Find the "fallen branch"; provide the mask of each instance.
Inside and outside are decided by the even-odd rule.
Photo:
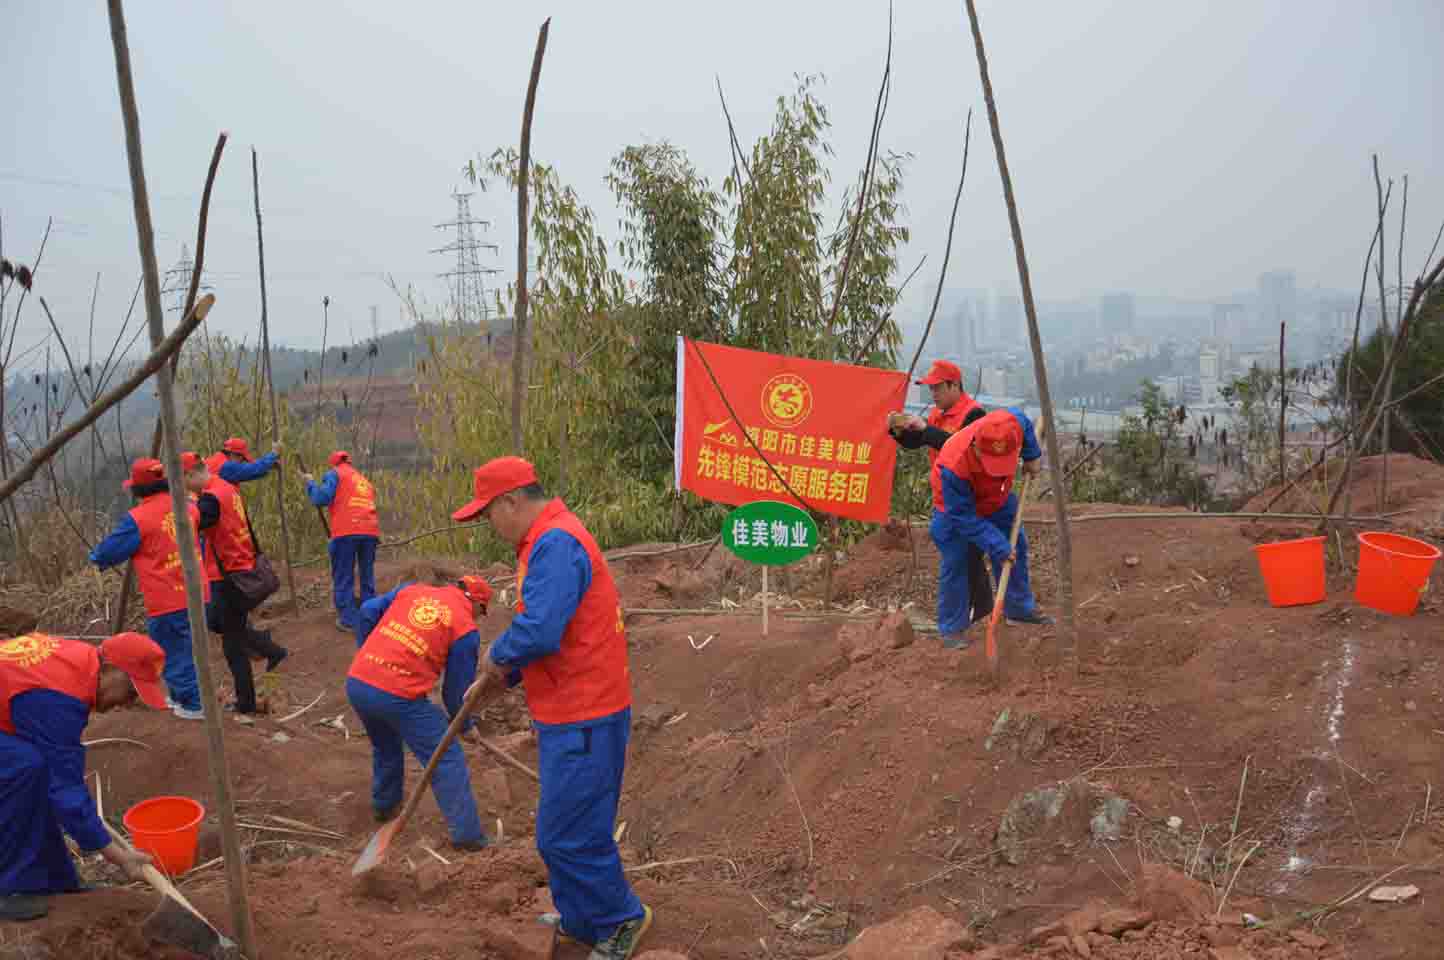
[[[149,745],[140,741],[126,738],[116,737],[103,738],[87,741],[82,741],[81,745],[85,747],[95,746],[112,743],[122,743],[134,745],[149,750]]]
[[[732,868],[736,877],[741,877],[741,871],[733,860],[719,856],[697,856],[673,860],[656,861],[624,868],[624,872],[629,873],[646,872],[652,870],[687,865],[704,862],[724,862]]]
[[[537,772],[514,758],[484,738],[478,736],[475,741],[487,752],[495,758],[539,784],[540,780]]]
[[[294,719],[305,713],[318,704],[324,695],[324,692],[319,694],[309,704],[279,719],[277,722],[284,723]]]

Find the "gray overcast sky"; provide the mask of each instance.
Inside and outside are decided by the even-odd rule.
[[[279,342],[308,347],[320,343],[320,297],[332,296],[332,339],[369,334],[369,306],[379,305],[382,331],[400,325],[398,303],[378,277],[386,272],[443,302],[441,231],[464,160],[517,140],[527,72],[540,20],[554,17],[534,125],[533,150],[577,189],[615,241],[616,210],[602,180],[610,158],[627,143],[671,139],[719,186],[730,161],[713,79],[720,74],[743,142],[765,130],[794,73],[823,72],[835,126],[834,194],[858,172],[886,42],[886,4],[826,0],[735,0],[723,5],[654,0],[507,5],[434,0],[210,3],[130,0],[127,11],[162,270],[192,241],[200,186],[217,131],[231,132],[212,210],[206,266],[219,298],[212,325],[254,339],[259,314],[248,148],[260,149],[273,337]],[[1444,5],[1435,0],[1380,2],[983,2],[980,13],[1038,297],[1069,298],[1115,289],[1199,299],[1250,288],[1264,269],[1295,268],[1302,288],[1355,284],[1374,206],[1368,153],[1380,151],[1387,174],[1411,173],[1409,270],[1416,270],[1444,211],[1444,125],[1436,121],[1444,95]],[[6,255],[29,262],[48,216],[56,217],[40,285],[73,340],[83,340],[91,282],[102,271],[97,340],[116,330],[139,270],[105,5],[97,0],[6,0],[0,71],[10,121],[0,149],[0,197]],[[904,187],[913,239],[902,269],[933,252],[907,297],[905,314],[925,311],[940,260],[967,108],[975,106],[973,150],[948,285],[1017,292],[1012,252],[970,37],[961,0],[897,0],[894,88],[882,145],[915,154]],[[493,219],[503,275],[515,272],[515,201],[501,189],[473,198],[475,214]],[[27,335],[39,336],[44,316],[27,308]]]

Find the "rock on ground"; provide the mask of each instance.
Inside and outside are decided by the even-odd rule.
[[[885,923],[864,929],[842,954],[843,960],[944,960],[950,950],[965,949],[973,944],[973,936],[961,923],[943,916],[931,906],[922,906]]]
[[[1137,906],[1152,912],[1158,920],[1177,920],[1186,922],[1209,917],[1214,907],[1212,894],[1204,885],[1160,863],[1149,863],[1142,866],[1134,881],[1134,899]]]

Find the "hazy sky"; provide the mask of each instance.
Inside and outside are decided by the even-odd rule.
[[[207,264],[218,298],[212,327],[254,340],[259,314],[248,148],[260,150],[273,338],[302,347],[320,343],[321,296],[332,297],[332,339],[369,334],[369,306],[379,306],[382,331],[400,326],[398,302],[379,278],[387,272],[442,302],[443,232],[466,159],[516,141],[537,26],[553,17],[533,131],[533,156],[557,165],[615,241],[617,212],[603,181],[611,157],[627,144],[671,139],[719,186],[730,162],[713,77],[720,75],[743,142],[765,131],[794,74],[821,72],[834,121],[834,194],[858,173],[886,43],[886,4],[827,0],[501,4],[433,0],[229,3],[129,0],[127,12],[161,269],[192,242],[204,169],[218,130],[231,132],[211,212]],[[1088,3],[982,0],[980,14],[1038,297],[1071,298],[1116,289],[1200,299],[1252,287],[1262,270],[1294,268],[1301,288],[1355,284],[1374,211],[1369,152],[1380,151],[1386,175],[1411,173],[1409,270],[1416,270],[1444,213],[1444,125],[1436,121],[1444,95],[1444,5],[1435,0],[1164,3],[1148,0]],[[48,216],[56,221],[38,284],[82,354],[93,276],[102,272],[96,339],[114,335],[139,273],[107,16],[101,0],[5,0],[0,46],[0,89],[7,90],[8,135],[0,143],[0,199],[6,256],[30,262]],[[967,109],[975,106],[973,148],[948,285],[1017,292],[1013,256],[965,10],[954,0],[897,0],[894,85],[882,146],[914,155],[903,190],[914,240],[904,255],[904,273],[927,251],[930,260],[907,294],[906,310],[924,311],[939,267]],[[515,273],[515,198],[500,189],[473,197],[473,213],[494,219],[503,276]],[[44,315],[28,308],[22,343],[43,334]]]

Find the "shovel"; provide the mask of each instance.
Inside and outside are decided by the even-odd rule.
[[[498,683],[488,675],[485,681],[477,684],[463,702],[425,768],[420,781],[416,784],[398,816],[384,825],[373,834],[352,869],[353,877],[369,872],[383,861],[391,844],[415,812],[441,758],[454,741],[468,718]]]
[[[160,904],[142,925],[142,932],[152,940],[187,951],[195,955],[220,960],[230,960],[242,957],[238,945],[220,932],[196,909],[168,878],[153,866],[147,865],[144,869],[144,879],[164,897]],[[116,843],[133,852],[132,844],[109,824],[104,824]]]

